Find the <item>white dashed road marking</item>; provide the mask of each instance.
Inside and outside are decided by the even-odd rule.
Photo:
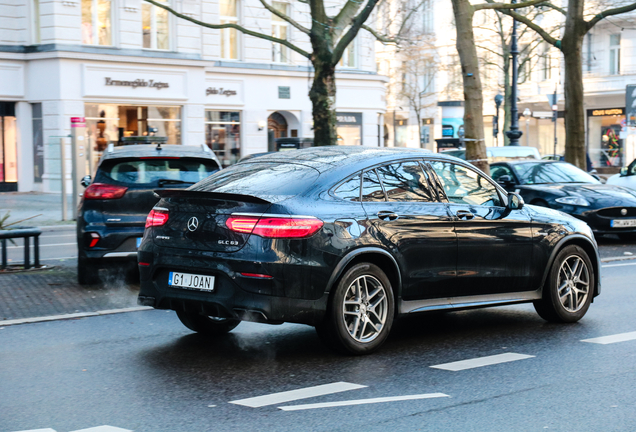
[[[600,266],[603,268],[617,267],[628,266],[635,266],[636,264],[636,262],[631,262],[631,263],[613,264],[608,264]]]
[[[17,431],[20,432],[57,432],[53,429],[47,428],[43,429],[27,430],[21,431]]]
[[[84,429],[73,431],[74,432],[133,432],[133,431],[116,427],[105,425],[101,426]],[[28,430],[20,431],[18,432],[56,432],[55,430],[50,428],[45,429]]]
[[[387,397],[366,399],[352,400],[332,402],[309,404],[278,407],[280,410],[287,411],[293,411],[313,409],[333,407],[348,406],[380,403],[397,401],[412,400],[447,397],[451,396],[441,393],[432,393],[430,394],[409,395],[403,396]]]
[[[282,403],[319,396],[353,390],[367,387],[368,386],[344,382],[337,382],[328,384],[288,391],[228,402],[230,403],[255,408]]]
[[[431,366],[429,367],[433,368],[454,371],[458,371],[480,367],[509,362],[531,358],[536,356],[513,353],[505,353],[502,354],[465,360]]]
[[[600,344],[604,344],[602,345],[608,344],[627,341],[636,340],[636,332],[629,332],[607,336],[600,337],[581,340],[582,342],[586,342]]]

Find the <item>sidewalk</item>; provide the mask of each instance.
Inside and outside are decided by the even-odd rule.
[[[137,284],[129,285],[124,283],[123,276],[117,275],[109,276],[102,285],[86,286],[80,286],[77,282],[75,269],[63,268],[46,269],[12,273],[0,273],[0,328],[5,320],[72,314],[80,312],[92,312],[115,309],[127,308],[137,306],[136,300],[139,289]]]
[[[34,216],[38,216],[18,224],[18,225],[38,227],[45,226],[67,224],[74,224],[74,221],[62,221],[62,208],[61,193],[19,192],[4,192],[0,194],[0,218],[10,211],[9,219],[4,223],[7,224]],[[69,212],[69,217],[72,217],[71,207],[72,197],[67,194],[67,208]]]

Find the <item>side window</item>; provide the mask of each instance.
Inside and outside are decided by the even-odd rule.
[[[337,197],[344,200],[355,201],[360,201],[360,183],[361,179],[360,175],[356,175],[339,186],[334,192]]]
[[[381,201],[385,201],[385,198],[383,190],[375,170],[364,172],[362,180],[362,201],[367,202]]]
[[[434,202],[436,199],[428,186],[426,177],[418,162],[404,162],[384,166],[377,169],[377,172],[384,186],[388,201],[394,201]]]
[[[513,174],[510,168],[504,165],[501,165],[497,166],[492,166],[491,169],[491,178],[497,182],[498,182],[501,177],[506,175],[509,176],[513,181],[514,177]]]
[[[628,170],[628,175],[636,175],[636,160],[634,160],[631,164]]]
[[[486,206],[502,206],[500,198],[496,188],[486,178],[463,166],[452,163],[435,161],[430,163],[441,181],[445,192],[448,198],[451,203]]]

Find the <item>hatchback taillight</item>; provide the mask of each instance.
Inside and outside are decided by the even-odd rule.
[[[98,183],[93,183],[85,190],[84,195],[84,199],[89,200],[100,199],[104,200],[109,199],[118,199],[124,196],[128,188],[126,187],[108,184]]]
[[[145,225],[145,228],[156,226],[162,226],[168,221],[169,215],[168,211],[164,210],[152,209],[150,213],[148,214]]]
[[[265,217],[261,218],[246,216],[233,216],[227,219],[226,224],[229,229],[236,232],[249,233],[268,238],[301,238],[308,237],[314,234],[323,226],[323,222],[316,218],[305,217],[301,218],[289,217]]]

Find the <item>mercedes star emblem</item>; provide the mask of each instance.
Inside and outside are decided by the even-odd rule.
[[[627,209],[623,208],[622,210],[621,208],[621,215],[626,216],[628,212]]]
[[[195,217],[191,217],[188,221],[187,226],[188,230],[192,232],[196,231],[198,227],[199,223],[198,219]]]

